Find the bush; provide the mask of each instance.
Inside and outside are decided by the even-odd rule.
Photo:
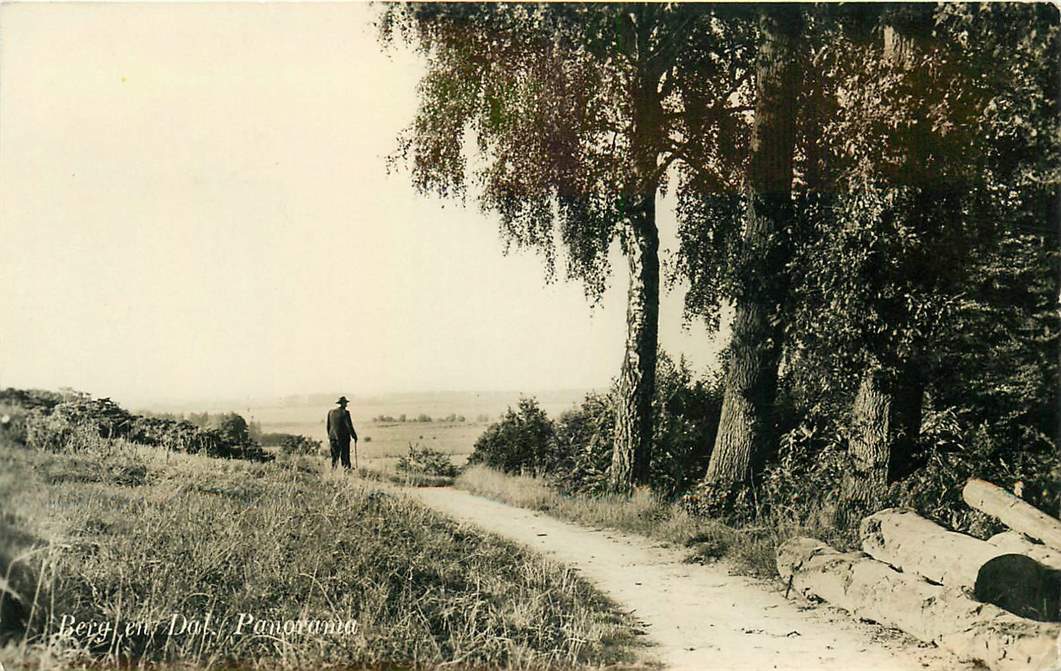
[[[0,402],[0,434],[15,444],[24,445],[26,441],[26,421],[27,411],[21,407]]]
[[[554,424],[532,399],[522,399],[518,411],[508,410],[499,421],[487,428],[477,442],[468,464],[480,464],[509,473],[523,472],[547,476],[554,485],[566,492],[602,493],[607,490],[607,472],[610,465],[615,427],[615,390],[607,394],[589,393],[579,407],[564,412]],[[655,425],[650,485],[657,494],[669,499],[681,494],[701,479],[705,471],[721,411],[722,394],[720,380],[695,379],[684,360],[675,363],[661,351],[659,358],[656,392],[653,406]]]
[[[548,455],[553,449],[555,430],[551,421],[533,398],[522,398],[515,412],[510,407],[498,422],[488,427],[475,443],[473,452],[468,460],[468,464],[482,464],[501,471],[512,473],[527,471],[535,473],[545,473],[547,464],[554,458]]]
[[[247,423],[238,414],[220,416],[222,429],[203,429],[188,421],[164,417],[136,415],[126,411],[108,398],[93,399],[87,395],[73,392],[63,395],[59,401],[45,392],[22,392],[9,389],[2,394],[4,398],[17,403],[25,402],[28,406],[19,406],[24,417],[19,425],[9,420],[10,427],[4,433],[32,448],[53,451],[77,451],[91,445],[93,438],[120,438],[139,444],[161,447],[171,451],[206,454],[210,456],[266,461],[271,459],[250,436]]]
[[[658,359],[657,378],[654,402],[654,434],[650,481],[651,488],[665,498],[672,498],[687,491],[699,482],[705,473],[720,419],[723,395],[721,378],[695,379],[683,357],[676,364],[662,351]]]
[[[686,491],[701,479],[706,469],[721,410],[722,394],[720,380],[695,379],[684,360],[675,363],[662,351],[659,356],[656,391],[653,405],[654,419],[653,449],[649,484],[658,495],[670,499]],[[614,390],[608,395],[590,394],[577,409],[566,412],[557,420],[554,445],[547,454],[545,471],[562,490],[569,492],[603,493],[607,488],[607,471],[610,466],[615,423]]]
[[[610,395],[590,393],[578,408],[564,412],[556,423],[553,447],[550,457],[552,482],[564,492],[603,492],[607,486],[607,472],[611,462],[614,427],[614,401]]]
[[[296,437],[296,434],[292,434],[281,432],[266,432],[261,434],[260,442],[263,447],[280,447],[286,439]]]
[[[29,412],[25,418],[25,445],[33,449],[54,452],[78,452],[99,446],[100,438],[97,427],[89,422],[78,422],[58,413],[46,413],[38,408]]]
[[[311,455],[320,453],[322,449],[322,441],[312,439],[302,435],[288,435],[281,441],[280,448],[282,453],[286,455]]]
[[[408,473],[413,473],[444,477],[455,477],[459,471],[452,461],[450,456],[433,449],[410,444],[408,454],[400,458],[396,466],[397,470]]]
[[[24,390],[12,388],[0,391],[0,405],[16,407],[26,410],[40,409],[49,412],[66,398],[64,394],[42,390]]]

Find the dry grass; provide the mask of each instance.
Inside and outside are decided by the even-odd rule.
[[[406,487],[440,487],[453,485],[455,478],[446,476],[439,476],[416,472],[400,471],[395,469],[393,465],[388,465],[383,467],[363,467],[358,469],[357,473],[362,479],[379,482],[386,482]]]
[[[730,560],[737,571],[759,577],[776,577],[775,556],[777,544],[797,533],[797,529],[779,529],[766,526],[736,529],[717,521],[693,516],[680,506],[663,500],[647,489],[638,489],[632,497],[610,496],[572,496],[562,494],[550,487],[544,479],[528,476],[509,475],[481,466],[466,468],[454,484],[460,489],[517,506],[547,512],[559,518],[591,527],[604,527],[642,535],[671,544],[689,548],[689,561],[707,561],[723,558]]]
[[[113,441],[102,441],[77,453],[51,454],[0,444],[0,499],[8,502],[0,519],[0,571],[11,581],[2,604],[0,661],[8,668],[55,669],[145,663],[202,668],[358,668],[400,665],[536,669],[620,663],[631,658],[630,623],[575,573],[496,537],[472,532],[410,500],[393,487],[322,469],[319,457],[297,457],[264,465],[177,454]],[[357,621],[353,632],[236,631],[242,613],[263,620]],[[60,634],[64,615],[80,622],[117,623],[111,633],[95,638]],[[172,618],[202,621],[210,615],[209,629],[199,633],[171,631]],[[140,622],[147,626],[126,636],[114,634]]]

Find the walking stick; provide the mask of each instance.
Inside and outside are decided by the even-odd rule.
[[[357,447],[357,441],[355,438],[354,443],[354,454],[355,466],[355,470],[358,470],[358,466]]]

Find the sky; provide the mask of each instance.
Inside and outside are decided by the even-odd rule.
[[[418,195],[404,171],[388,175],[384,158],[395,149],[397,133],[413,120],[421,62],[410,51],[380,49],[372,23],[375,9],[363,4],[236,4],[152,5],[94,4],[0,5],[0,380],[0,387],[72,388],[132,404],[188,399],[261,398],[338,390],[349,395],[398,391],[587,389],[607,386],[620,369],[625,335],[626,269],[620,258],[601,306],[591,309],[578,282],[546,284],[543,261],[530,251],[505,254],[496,219],[474,206]],[[714,365],[723,340],[698,323],[683,326],[681,287],[661,299],[662,347],[702,371]],[[676,248],[673,203],[664,198],[658,207],[663,250]]]

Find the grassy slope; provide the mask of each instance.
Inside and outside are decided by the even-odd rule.
[[[497,538],[474,533],[383,486],[322,471],[320,459],[306,458],[271,464],[254,464],[174,454],[117,442],[100,441],[94,449],[60,456],[0,444],[0,500],[7,502],[0,520],[0,566],[25,602],[19,609],[7,595],[1,631],[9,639],[0,659],[8,667],[58,668],[113,660],[116,655],[205,666],[347,668],[385,663],[426,664],[457,662],[459,667],[539,668],[615,662],[630,657],[629,625],[604,598],[569,570]],[[52,637],[63,614],[83,620],[164,623],[154,634],[134,635],[116,643],[112,635],[87,656],[87,643]],[[262,619],[357,619],[354,634],[236,635],[235,628],[240,612]],[[165,634],[173,614],[200,619],[210,613],[212,634]],[[27,646],[17,620],[29,619]]]
[[[673,544],[690,547],[689,561],[711,560],[724,557],[730,560],[739,571],[759,577],[776,577],[775,554],[777,543],[796,532],[781,525],[736,529],[717,521],[693,516],[678,505],[661,500],[647,490],[638,490],[632,497],[608,496],[570,496],[559,493],[540,478],[505,474],[482,466],[474,466],[465,470],[456,481],[456,487],[473,493],[521,507],[544,511],[562,519],[593,527],[606,527],[639,534]]]

